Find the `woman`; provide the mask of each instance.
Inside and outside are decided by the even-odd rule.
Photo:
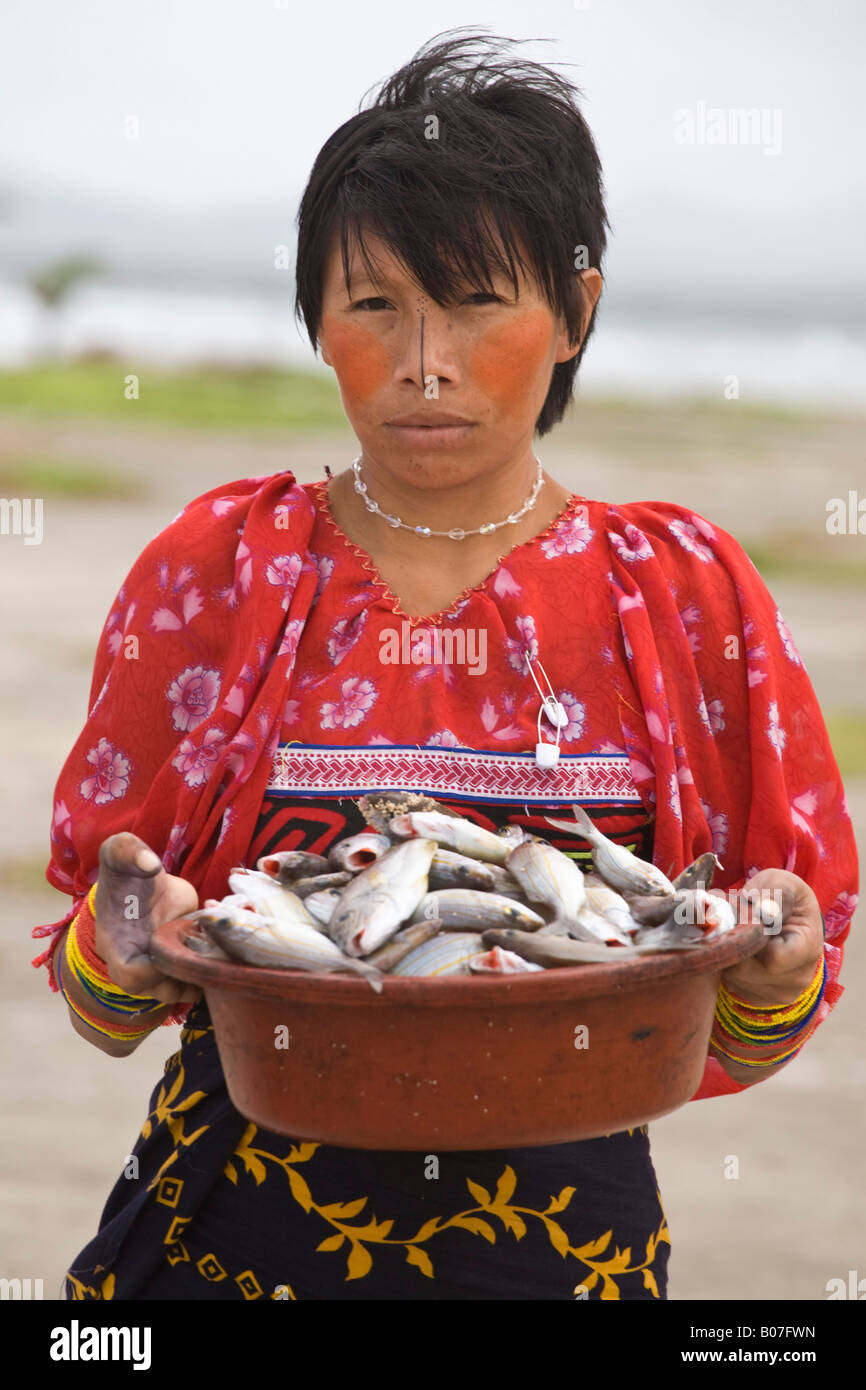
[[[780,613],[747,557],[727,533],[667,502],[614,506],[572,494],[542,471],[531,445],[563,416],[599,297],[606,222],[597,154],[568,84],[542,67],[514,61],[501,42],[458,34],[425,48],[324,145],[305,192],[299,219],[298,308],[334,372],[362,453],[337,477],[301,488],[289,472],[225,485],[192,502],[138,559],[110,615],[97,653],[90,716],[59,780],[49,880],[76,900],[47,951],[77,1033],[113,1056],[126,1056],[153,1027],[190,1011],[130,1160],[109,1198],[98,1233],[69,1267],[69,1298],[665,1298],[669,1238],[644,1128],[576,1144],[440,1155],[436,1178],[425,1154],[362,1152],[291,1140],[249,1125],[228,1100],[207,1010],[197,992],[161,975],[147,952],[153,928],[226,891],[228,869],[284,847],[321,851],[361,824],[355,799],[372,788],[424,791],[486,826],[525,825],[585,860],[586,842],[551,831],[545,818],[580,800],[607,834],[673,873],[712,848],[725,864],[716,886],[782,891],[787,920],[756,956],[727,971],[700,1097],[731,1093],[773,1074],[796,1053],[839,996],[838,971],[856,892],[856,857],[840,779],[813,690]],[[467,660],[437,661],[430,634],[452,632]],[[556,730],[539,707],[551,687],[568,721]]]

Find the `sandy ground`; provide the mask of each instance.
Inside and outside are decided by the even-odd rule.
[[[2,641],[4,756],[0,768],[5,926],[0,938],[3,1133],[0,1142],[0,1277],[43,1278],[46,1296],[56,1297],[65,1266],[95,1231],[102,1205],[141,1124],[151,1088],[175,1044],[176,1030],[159,1030],[129,1060],[109,1060],[72,1034],[62,1005],[31,966],[30,926],[60,917],[67,901],[41,881],[47,854],[47,825],[55,779],[85,715],[93,649],[108,607],[131,561],[189,498],[232,478],[292,467],[302,482],[345,467],[354,455],[351,437],[269,442],[103,425],[0,418],[0,461],[37,454],[103,463],[143,480],[144,496],[138,503],[46,501],[44,543],[30,548],[13,536],[0,540],[0,629]],[[823,1299],[828,1279],[866,1273],[866,1228],[862,1188],[864,1146],[862,989],[866,947],[855,938],[842,976],[848,992],[802,1057],[777,1077],[740,1096],[690,1104],[652,1127],[654,1156],[673,1240],[671,1299]],[[784,431],[755,457],[710,441],[700,458],[635,449],[626,432],[603,443],[581,441],[579,429],[560,433],[538,450],[549,472],[588,496],[618,500],[658,497],[687,503],[744,541],[781,528],[823,528],[825,499],[866,485],[853,428],[835,432],[819,458]],[[862,592],[787,580],[771,584],[824,707],[865,707],[866,603]],[[847,790],[862,850],[866,811],[866,779],[848,779]],[[727,1178],[730,1155],[739,1159],[739,1178]]]

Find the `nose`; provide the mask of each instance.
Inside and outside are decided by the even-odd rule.
[[[458,384],[461,378],[457,333],[452,314],[448,309],[420,295],[416,307],[405,313],[400,328],[399,345],[395,367],[395,378],[401,382],[409,381],[424,391],[432,378],[441,383]]]

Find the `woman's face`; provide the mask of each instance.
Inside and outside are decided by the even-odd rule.
[[[576,355],[579,345],[569,346],[564,322],[558,321],[533,281],[521,277],[518,297],[508,276],[493,273],[494,294],[479,293],[469,286],[447,307],[430,299],[377,237],[368,237],[368,250],[380,272],[379,285],[371,283],[356,247],[350,249],[350,287],[347,291],[336,239],[326,266],[319,340],[324,360],[335,370],[346,414],[363,448],[364,457],[382,470],[414,481],[449,484],[479,476],[509,460],[517,463],[530,452],[533,430],[547,395],[554,365]],[[599,272],[583,271],[588,308],[583,328],[602,285]]]

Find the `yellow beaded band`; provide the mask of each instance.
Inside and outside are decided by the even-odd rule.
[[[82,990],[94,1000],[101,1008],[124,1017],[138,1016],[164,1007],[163,1002],[148,996],[129,995],[111,980],[92,948],[86,954],[78,937],[77,931],[81,916],[80,911],[69,925],[64,945],[63,965],[77,981]],[[153,1024],[143,1028],[113,1020],[109,1022],[91,1015],[70,997],[58,972],[58,985],[69,1007],[88,1027],[114,1040],[137,1041],[148,1035],[153,1029]],[[91,917],[95,917],[95,900],[97,885],[93,885],[86,900]]]
[[[775,1008],[752,1005],[727,990],[724,984],[720,984],[719,997],[733,1014],[748,1022],[763,1022],[769,1025],[778,1026],[784,1023],[793,1023],[805,1016],[811,1009],[822,987],[824,970],[824,958],[822,953],[812,980],[803,992],[793,1003]]]
[[[816,1025],[815,1016],[822,1002],[826,980],[826,963],[822,955],[813,979],[797,1000],[776,1010],[750,1005],[733,995],[721,984],[719,991],[711,1040],[716,1049],[731,1060],[748,1067],[772,1067],[793,1056],[805,1043]],[[752,1053],[762,1052],[763,1056],[757,1058],[731,1052],[731,1044]]]

